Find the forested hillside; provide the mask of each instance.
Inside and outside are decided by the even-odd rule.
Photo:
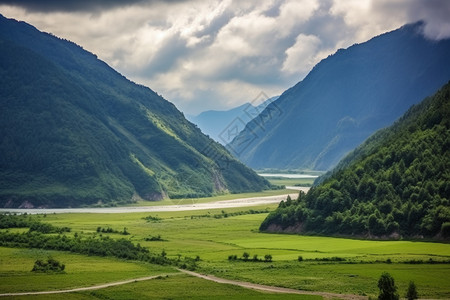
[[[383,34],[363,43],[354,45],[346,49],[341,49],[316,65],[304,79],[286,91],[242,131],[229,146],[244,163],[256,169],[270,168],[283,169],[306,169],[327,171],[336,166],[339,161],[376,131],[390,125],[405,113],[410,106],[418,103],[424,98],[434,93],[450,79],[450,39],[435,41],[426,38],[422,35],[423,23],[408,24],[397,30]]]
[[[405,236],[450,237],[450,82],[436,94],[409,109],[403,117],[390,127],[376,133],[344,159],[333,172],[327,174],[321,183],[294,201],[282,202],[277,210],[269,215],[262,224],[260,229],[270,231],[291,231],[309,233],[375,236],[401,235]]]
[[[106,203],[128,202],[134,199],[159,200],[166,196],[174,198],[212,195],[218,193],[254,191],[268,187],[268,182],[236,160],[220,145],[202,134],[196,126],[186,120],[181,112],[172,104],[148,88],[132,83],[96,57],[73,43],[42,32],[25,23],[7,19],[0,14],[0,207],[76,206]]]

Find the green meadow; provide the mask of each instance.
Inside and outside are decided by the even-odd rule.
[[[304,186],[309,187],[310,185],[311,187],[314,182],[315,178],[295,178],[275,177],[265,177],[270,183],[274,185],[295,186]]]
[[[108,214],[56,214],[36,216],[40,221],[61,227],[66,226],[71,228],[70,236],[88,237],[101,235],[95,229],[109,227],[118,231],[125,229],[131,234],[126,236],[116,233],[100,233],[111,238],[125,238],[148,248],[150,252],[158,254],[164,251],[171,258],[200,256],[196,271],[225,278],[312,291],[344,293],[377,297],[377,281],[383,271],[387,271],[395,278],[401,297],[405,294],[409,281],[415,281],[421,298],[450,298],[450,244],[418,241],[376,241],[341,238],[261,233],[257,229],[267,214],[254,212],[275,210],[276,205],[271,205],[242,208],[171,212]],[[8,248],[2,247],[0,251],[0,292],[41,291],[85,286],[162,274],[162,278],[98,290],[65,294],[66,299],[135,299],[140,298],[163,299],[184,299],[188,298],[201,299],[215,298],[238,299],[243,296],[247,299],[269,299],[273,297],[291,299],[310,299],[304,296],[264,294],[260,292],[194,278],[180,273],[173,267],[155,265],[148,263],[128,261],[107,257],[99,257],[44,250]],[[30,272],[35,259],[44,259],[50,255],[66,265],[66,274],[34,274]],[[244,252],[249,253],[249,261],[240,260]],[[46,295],[44,299],[58,299],[58,295]],[[272,261],[264,262],[264,255],[271,255]],[[39,298],[44,296],[22,296],[26,298]],[[235,254],[238,260],[228,260]],[[259,261],[251,261],[256,254]],[[160,237],[160,240],[151,240],[151,237]]]
[[[234,194],[229,193],[229,194],[218,195],[210,197],[194,198],[188,198],[172,199],[166,198],[161,201],[149,201],[139,200],[132,204],[127,204],[127,206],[152,206],[175,205],[191,204],[206,203],[220,201],[239,199],[243,198],[264,197],[272,196],[283,195],[290,193],[294,193],[298,191],[287,189],[280,189],[278,190],[266,190],[259,192],[254,192]],[[278,184],[276,180],[270,180],[271,184],[282,185],[292,185],[290,184]]]

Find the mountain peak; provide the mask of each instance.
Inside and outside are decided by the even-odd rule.
[[[259,121],[250,122],[247,127],[229,146],[231,150],[244,141],[251,141],[239,155],[240,160],[254,168],[301,169],[330,170],[343,157],[378,129],[388,126],[404,113],[409,107],[434,92],[450,79],[450,40],[432,41],[419,34],[424,23],[418,22],[378,36],[366,42],[339,51],[318,63],[304,79],[286,91],[274,103],[280,113],[278,118],[266,118],[262,127]]]

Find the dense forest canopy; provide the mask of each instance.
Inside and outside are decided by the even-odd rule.
[[[320,184],[310,190],[306,195],[301,194],[297,200],[289,200],[281,203],[278,209],[270,214],[261,225],[261,230],[276,231],[294,231],[299,232],[367,236],[405,236],[450,237],[450,82],[437,93],[409,109],[403,117],[390,127],[379,131],[351,153],[331,172],[323,177]]]

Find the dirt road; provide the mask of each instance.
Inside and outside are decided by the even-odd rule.
[[[93,286],[76,288],[63,290],[44,291],[34,292],[26,292],[12,293],[8,293],[0,294],[0,297],[13,296],[39,295],[67,293],[85,291],[94,290],[106,288],[116,286],[137,282],[149,280],[154,279],[160,277],[164,277],[168,275],[172,276],[173,275],[178,275],[181,273],[171,273],[169,274],[164,274],[145,277],[128,280],[109,283],[98,285]]]
[[[324,292],[310,291],[305,291],[287,288],[280,287],[270,286],[239,281],[220,278],[212,275],[205,275],[190,271],[180,269],[179,271],[183,272],[190,275],[219,283],[235,285],[243,287],[267,292],[278,293],[294,294],[315,295],[321,296],[328,299],[334,299],[359,300],[368,299],[368,297],[356,295],[346,294],[341,294]]]
[[[52,294],[56,294],[76,292],[94,290],[117,286],[126,284],[154,279],[160,277],[164,277],[168,275],[179,275],[183,273],[200,278],[223,284],[229,284],[265,292],[276,293],[293,294],[316,295],[329,299],[361,300],[368,298],[366,297],[357,295],[332,293],[313,291],[305,291],[287,288],[263,285],[247,282],[232,280],[216,277],[212,275],[205,275],[198,273],[181,269],[179,269],[180,273],[174,273],[157,275],[121,281],[92,286],[88,287],[84,287],[62,290],[31,292],[8,293],[0,294],[0,297],[13,296],[41,295]]]

